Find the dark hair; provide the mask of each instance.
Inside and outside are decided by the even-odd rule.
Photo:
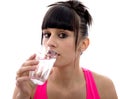
[[[90,26],[92,22],[92,18],[87,9],[86,6],[83,5],[80,1],[74,0],[67,0],[69,1],[58,2],[50,5],[47,7],[51,7],[50,8],[45,15],[43,20],[42,27],[42,31],[43,29],[52,28],[56,28],[63,29],[67,30],[74,31],[75,39],[75,46],[77,46],[77,45],[80,40],[81,35],[83,37],[89,36],[88,35],[88,26]]]

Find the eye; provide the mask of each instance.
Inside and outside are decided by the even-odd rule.
[[[52,35],[51,34],[46,32],[47,33],[43,33],[43,38],[48,38]]]
[[[59,38],[66,38],[68,35],[65,33],[61,33],[57,36],[59,36]]]

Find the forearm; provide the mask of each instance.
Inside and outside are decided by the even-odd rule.
[[[13,98],[14,99],[31,99],[30,96],[25,95],[27,96],[23,95],[25,94],[20,93],[20,92],[17,87],[16,87],[14,91]]]
[[[17,93],[16,97],[13,99],[31,99],[30,96],[26,96],[20,93]]]

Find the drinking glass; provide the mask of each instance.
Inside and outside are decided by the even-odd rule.
[[[39,63],[36,70],[34,71],[30,71],[29,75],[31,79],[32,82],[39,85],[46,83],[44,82],[47,81],[48,78],[51,71],[56,60],[56,56],[57,56],[56,52],[52,50],[49,48],[41,47],[41,48],[40,52],[37,53],[36,60],[40,61],[39,62]]]

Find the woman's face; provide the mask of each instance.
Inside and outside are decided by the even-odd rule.
[[[49,28],[45,29],[41,32],[43,32],[43,39],[42,43],[46,48],[48,47],[52,50],[54,50],[57,54],[57,56],[58,54],[57,59],[55,63],[55,66],[66,66],[70,65],[74,63],[75,57],[76,56],[75,53],[75,41],[74,32],[66,30],[53,28]]]

